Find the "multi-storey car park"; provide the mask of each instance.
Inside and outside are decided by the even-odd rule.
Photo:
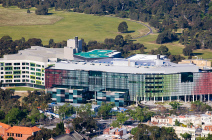
[[[158,58],[138,59],[134,56],[127,59],[119,58],[111,58],[96,60],[88,62],[65,61],[56,63],[54,67],[45,68],[45,85],[47,92],[52,93],[52,97],[53,101],[62,102],[72,102],[79,103],[94,98],[99,105],[103,102],[114,102],[118,106],[122,106],[134,101],[147,101],[151,100],[158,101],[183,99],[181,100],[198,100],[196,99],[204,100],[205,98],[210,99],[209,95],[212,94],[212,73],[208,70],[199,70],[198,66],[191,64],[175,64],[164,58],[162,60],[158,54]],[[79,90],[84,91],[85,88],[87,92],[78,92]]]

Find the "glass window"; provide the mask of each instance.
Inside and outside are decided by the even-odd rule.
[[[23,62],[22,65],[25,65],[27,63]]]
[[[25,68],[29,70],[29,67],[27,67]]]
[[[5,67],[5,70],[13,70],[13,67]]]
[[[23,74],[25,74],[25,71],[22,71]]]
[[[35,70],[40,72],[42,70],[39,69],[37,69]]]
[[[21,74],[21,71],[13,71],[13,74]]]
[[[14,78],[20,78],[20,75],[15,75]]]
[[[1,61],[0,66],[4,66],[4,63],[2,62]]]
[[[29,69],[35,71],[35,68],[31,68]]]
[[[36,67],[41,67],[41,65],[37,64],[36,63]]]
[[[20,63],[14,63],[14,65],[20,65]]]
[[[14,77],[11,75],[5,75],[5,79],[12,79]]]
[[[25,79],[23,79],[22,82],[25,82]]]
[[[29,63],[26,63],[26,65],[29,65]]]
[[[1,70],[3,70],[3,67],[1,67]]]
[[[14,82],[20,82],[20,80],[14,80]]]
[[[35,72],[31,72],[30,74],[35,75]]]
[[[20,67],[14,67],[14,70],[20,70]]]
[[[10,72],[5,72],[5,74],[12,74],[12,71],[8,71]]]
[[[13,64],[11,63],[5,63],[5,66],[11,66]]]
[[[25,78],[25,75],[22,75],[22,78]]]
[[[22,67],[22,69],[25,69],[25,67]]]
[[[30,63],[31,68],[32,67],[35,67],[35,63]]]

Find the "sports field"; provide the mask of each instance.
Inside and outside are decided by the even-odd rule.
[[[84,38],[86,42],[91,40],[95,40],[103,42],[105,38],[115,38],[116,35],[120,34],[117,30],[119,23],[123,21],[122,19],[115,18],[103,16],[88,15],[86,14],[70,12],[62,11],[55,11],[52,9],[49,10],[50,15],[35,15],[34,9],[30,9],[32,13],[28,14],[26,9],[20,9],[16,7],[4,8],[0,6],[0,37],[7,35],[12,36],[13,40],[18,39],[25,36],[25,39],[34,38],[41,38],[44,45],[48,44],[49,39],[54,39],[55,42],[59,42],[77,36],[80,38]],[[146,33],[150,30],[144,26],[131,21],[127,21],[129,33],[127,33],[121,35],[125,36],[129,34],[133,37],[136,37]]]

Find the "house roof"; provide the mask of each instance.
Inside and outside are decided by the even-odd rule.
[[[0,122],[0,127],[2,127],[6,129],[9,129],[11,126]]]
[[[13,133],[24,134],[32,135],[33,132],[36,132],[41,130],[41,129],[35,126],[33,127],[26,127],[18,126],[14,126],[12,127],[5,132],[9,133]]]
[[[57,140],[85,140],[88,138],[83,138],[85,137],[81,135],[74,131],[69,134],[66,134],[60,135],[52,139]]]

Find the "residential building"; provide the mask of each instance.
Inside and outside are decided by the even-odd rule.
[[[4,139],[6,139],[7,135],[6,132],[11,126],[0,122],[0,136]]]
[[[12,137],[16,140],[25,140],[29,137],[33,135],[37,135],[35,134],[40,131],[40,130],[42,130],[35,126],[33,127],[28,127],[16,126],[12,126],[2,123],[0,123],[0,135],[4,138],[2,139],[6,140],[10,137]]]
[[[69,129],[66,129],[66,134],[63,134],[53,138],[48,139],[51,140],[90,140],[90,138],[81,134],[77,133],[79,132],[73,131],[71,133]]]

